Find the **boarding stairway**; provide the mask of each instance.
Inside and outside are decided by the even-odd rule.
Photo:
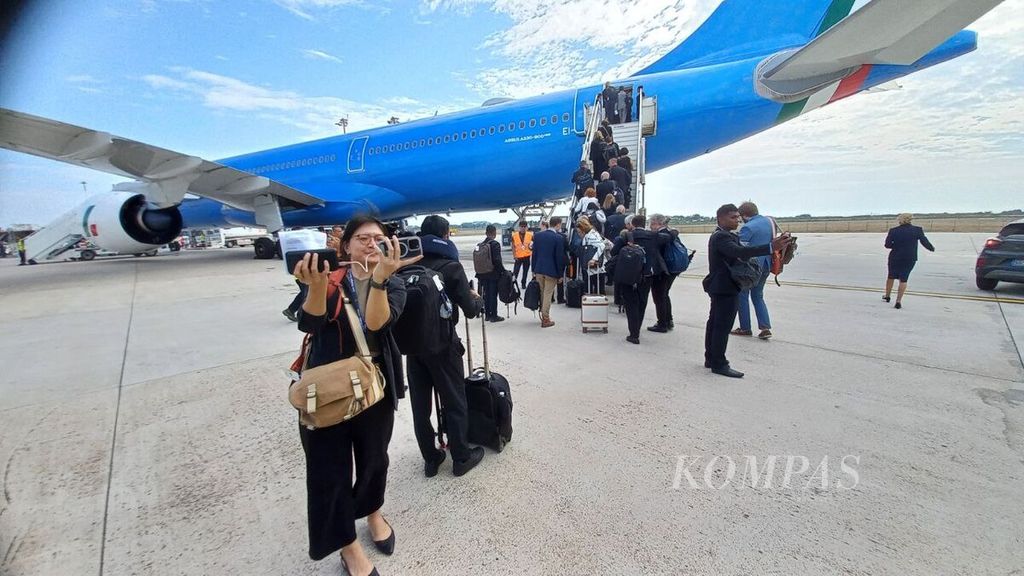
[[[644,92],[638,90],[638,97],[642,99],[642,104],[637,111],[636,121],[611,125],[613,140],[621,147],[626,147],[632,166],[631,205],[628,210],[632,213],[646,214],[646,198],[645,194],[646,174],[646,150],[647,138],[655,135],[657,127],[657,102],[655,98],[647,96]],[[585,130],[582,148],[581,159],[589,163],[591,143],[604,117],[604,110],[599,94],[593,104],[585,106]],[[594,174],[596,180],[600,180],[600,174]]]
[[[75,209],[66,213],[50,224],[25,238],[26,256],[28,260],[43,260],[52,259],[72,249],[84,237],[80,210]]]

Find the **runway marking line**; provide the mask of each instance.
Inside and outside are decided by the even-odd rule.
[[[983,296],[961,295],[931,292],[907,290],[906,294],[910,295],[944,299],[949,299],[981,302],[1024,305],[1024,298],[1019,298],[996,296]],[[880,288],[859,286],[833,285],[807,282],[781,281],[782,286],[788,286],[864,292],[884,293],[884,289]],[[704,276],[683,274],[686,278],[702,279]]]

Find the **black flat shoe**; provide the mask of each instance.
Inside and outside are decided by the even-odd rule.
[[[901,309],[902,307],[901,303],[900,302],[896,302],[894,306],[895,309]]]
[[[635,344],[640,344],[639,339],[638,337],[630,336],[625,337],[626,341]]]
[[[704,363],[704,367],[709,369],[713,367],[712,366],[710,362],[706,361]]]
[[[892,299],[888,296],[883,296],[882,299],[884,302],[889,303],[891,300]]]
[[[712,368],[713,373],[733,378],[742,378],[744,375],[744,373],[735,370],[730,367],[726,366],[721,368]]]
[[[424,473],[427,478],[431,478],[436,476],[439,470],[439,468],[446,458],[446,452],[439,450],[439,457],[433,460],[427,460],[424,464]]]
[[[453,462],[453,475],[457,477],[464,475],[478,465],[483,459],[485,452],[482,447],[476,447],[471,449],[470,454],[465,460]]]
[[[375,540],[373,542],[376,548],[382,553],[389,556],[393,554],[396,540],[394,530],[388,522],[384,520],[385,522],[391,530],[391,534],[384,540],[379,541]],[[377,571],[374,568],[374,573]]]
[[[659,333],[666,333],[670,330],[668,327],[661,325],[657,324],[652,326],[647,327],[648,331]]]

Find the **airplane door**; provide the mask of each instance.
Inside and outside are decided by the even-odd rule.
[[[592,109],[599,89],[590,88],[577,89],[574,101],[573,128],[574,132],[578,135],[583,135],[586,131],[586,119],[588,114],[592,113]]]
[[[348,156],[347,169],[349,173],[356,173],[364,171],[364,157],[368,139],[367,135],[355,139],[351,141]]]

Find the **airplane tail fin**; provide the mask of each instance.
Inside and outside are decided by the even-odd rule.
[[[803,0],[795,3],[771,0],[724,0],[701,26],[678,46],[658,60],[633,75],[640,75],[710,65],[771,53],[783,48],[804,45],[850,14],[855,4],[863,4],[864,0]]]

